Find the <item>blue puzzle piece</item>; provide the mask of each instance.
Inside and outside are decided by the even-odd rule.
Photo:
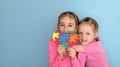
[[[62,36],[60,36],[60,42],[65,42],[65,38]]]
[[[69,34],[63,34],[63,36],[60,36],[60,42],[64,42],[69,38]]]
[[[66,40],[67,39],[69,38],[69,34],[63,34],[63,36]]]

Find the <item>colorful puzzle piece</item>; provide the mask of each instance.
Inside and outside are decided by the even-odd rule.
[[[74,31],[70,31],[70,34],[74,34]]]
[[[58,32],[54,32],[52,38],[54,41],[58,38],[59,38],[59,33]]]
[[[71,34],[69,40],[71,42],[76,42],[74,41],[78,40],[78,34]]]
[[[63,36],[60,36],[60,42],[64,42],[69,38],[69,34],[65,34],[64,32]]]
[[[62,42],[64,48],[68,48],[68,42]]]

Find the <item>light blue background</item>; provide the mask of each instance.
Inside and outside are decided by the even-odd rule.
[[[51,37],[53,31],[56,30],[57,19],[60,14],[61,13],[65,11],[72,11],[76,13],[79,17],[81,19],[87,16],[88,16],[92,17],[98,21],[99,25],[99,36],[101,37],[102,43],[103,46],[107,55],[107,58],[109,63],[111,67],[120,67],[120,39],[119,41],[120,33],[120,1],[118,0],[0,0],[0,67],[48,67],[48,42]]]

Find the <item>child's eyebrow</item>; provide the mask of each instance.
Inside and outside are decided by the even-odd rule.
[[[74,24],[70,22],[69,24]]]
[[[58,23],[61,24],[65,24],[62,22]]]

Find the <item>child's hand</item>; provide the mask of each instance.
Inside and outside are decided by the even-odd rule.
[[[74,48],[68,48],[67,51],[68,55],[70,56],[71,60],[74,60],[76,56],[76,50],[75,52]]]
[[[84,52],[85,51],[83,47],[81,46],[83,45],[76,45],[72,47],[74,48],[76,52]]]
[[[58,54],[60,59],[64,56],[66,55],[66,51],[64,47],[62,46],[64,45],[58,45],[57,50]]]

